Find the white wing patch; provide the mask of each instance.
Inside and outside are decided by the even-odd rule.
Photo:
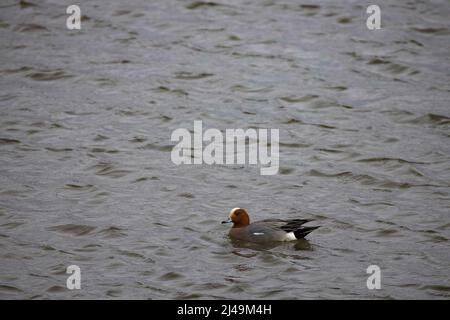
[[[257,235],[264,235],[264,233],[260,232],[255,232],[252,234]]]
[[[290,241],[297,240],[297,238],[295,236],[294,232],[290,232],[286,234],[285,242],[286,241]]]

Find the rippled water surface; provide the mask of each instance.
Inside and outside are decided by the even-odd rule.
[[[0,298],[6,299],[133,298],[143,299],[206,298],[255,299],[360,298],[450,298],[450,104],[450,5],[448,1],[382,1],[382,30],[369,31],[366,26],[366,3],[359,1],[234,0],[230,1],[81,1],[82,30],[66,30],[66,4],[55,0],[4,1],[0,4]],[[193,120],[202,120],[205,128],[276,128],[280,130],[280,174],[263,177],[256,166],[174,165],[171,161],[171,132],[179,127],[193,130]],[[253,219],[309,217],[322,227],[308,236],[308,241],[261,247],[231,242],[221,221],[237,206],[246,208]],[[366,289],[366,268],[374,263],[382,269],[381,291]],[[66,267],[73,264],[81,266],[81,290],[66,290]]]

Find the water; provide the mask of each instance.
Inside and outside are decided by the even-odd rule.
[[[360,1],[258,1],[223,1],[211,3],[190,1],[82,1],[82,30],[66,30],[66,7],[57,0],[3,1],[0,7],[0,116],[0,297],[6,299],[135,298],[139,299],[212,298],[249,299],[376,298],[449,299],[450,177],[450,58],[449,1],[394,1],[381,4],[382,30],[368,31],[366,8]],[[205,128],[278,128],[280,132],[280,174],[262,177],[257,166],[174,165],[170,159],[172,131],[178,128],[193,129],[193,120],[202,120]],[[252,219],[311,217],[320,228],[308,236],[308,241],[260,247],[229,241],[226,226],[220,224],[232,207],[246,207]],[[66,267],[73,264],[81,267],[81,290],[66,290]],[[373,264],[381,267],[381,290],[368,290],[366,268]]]

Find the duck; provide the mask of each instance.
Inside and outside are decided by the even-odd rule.
[[[267,219],[250,223],[250,219],[246,210],[242,208],[232,208],[229,214],[229,218],[221,223],[224,224],[233,223],[233,225],[229,232],[229,237],[234,240],[239,240],[256,243],[291,241],[302,239],[314,230],[321,226],[303,226],[303,224],[314,220],[308,219],[290,219],[286,220],[280,219]]]

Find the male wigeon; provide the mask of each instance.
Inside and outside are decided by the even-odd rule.
[[[306,219],[293,219],[289,220],[273,219],[268,219],[250,223],[249,216],[245,209],[239,208],[233,208],[230,212],[228,221],[222,221],[222,223],[233,223],[233,227],[230,229],[229,234],[230,238],[238,240],[242,240],[252,242],[292,241],[304,238],[308,234],[320,226],[306,227],[302,225],[313,220]]]

